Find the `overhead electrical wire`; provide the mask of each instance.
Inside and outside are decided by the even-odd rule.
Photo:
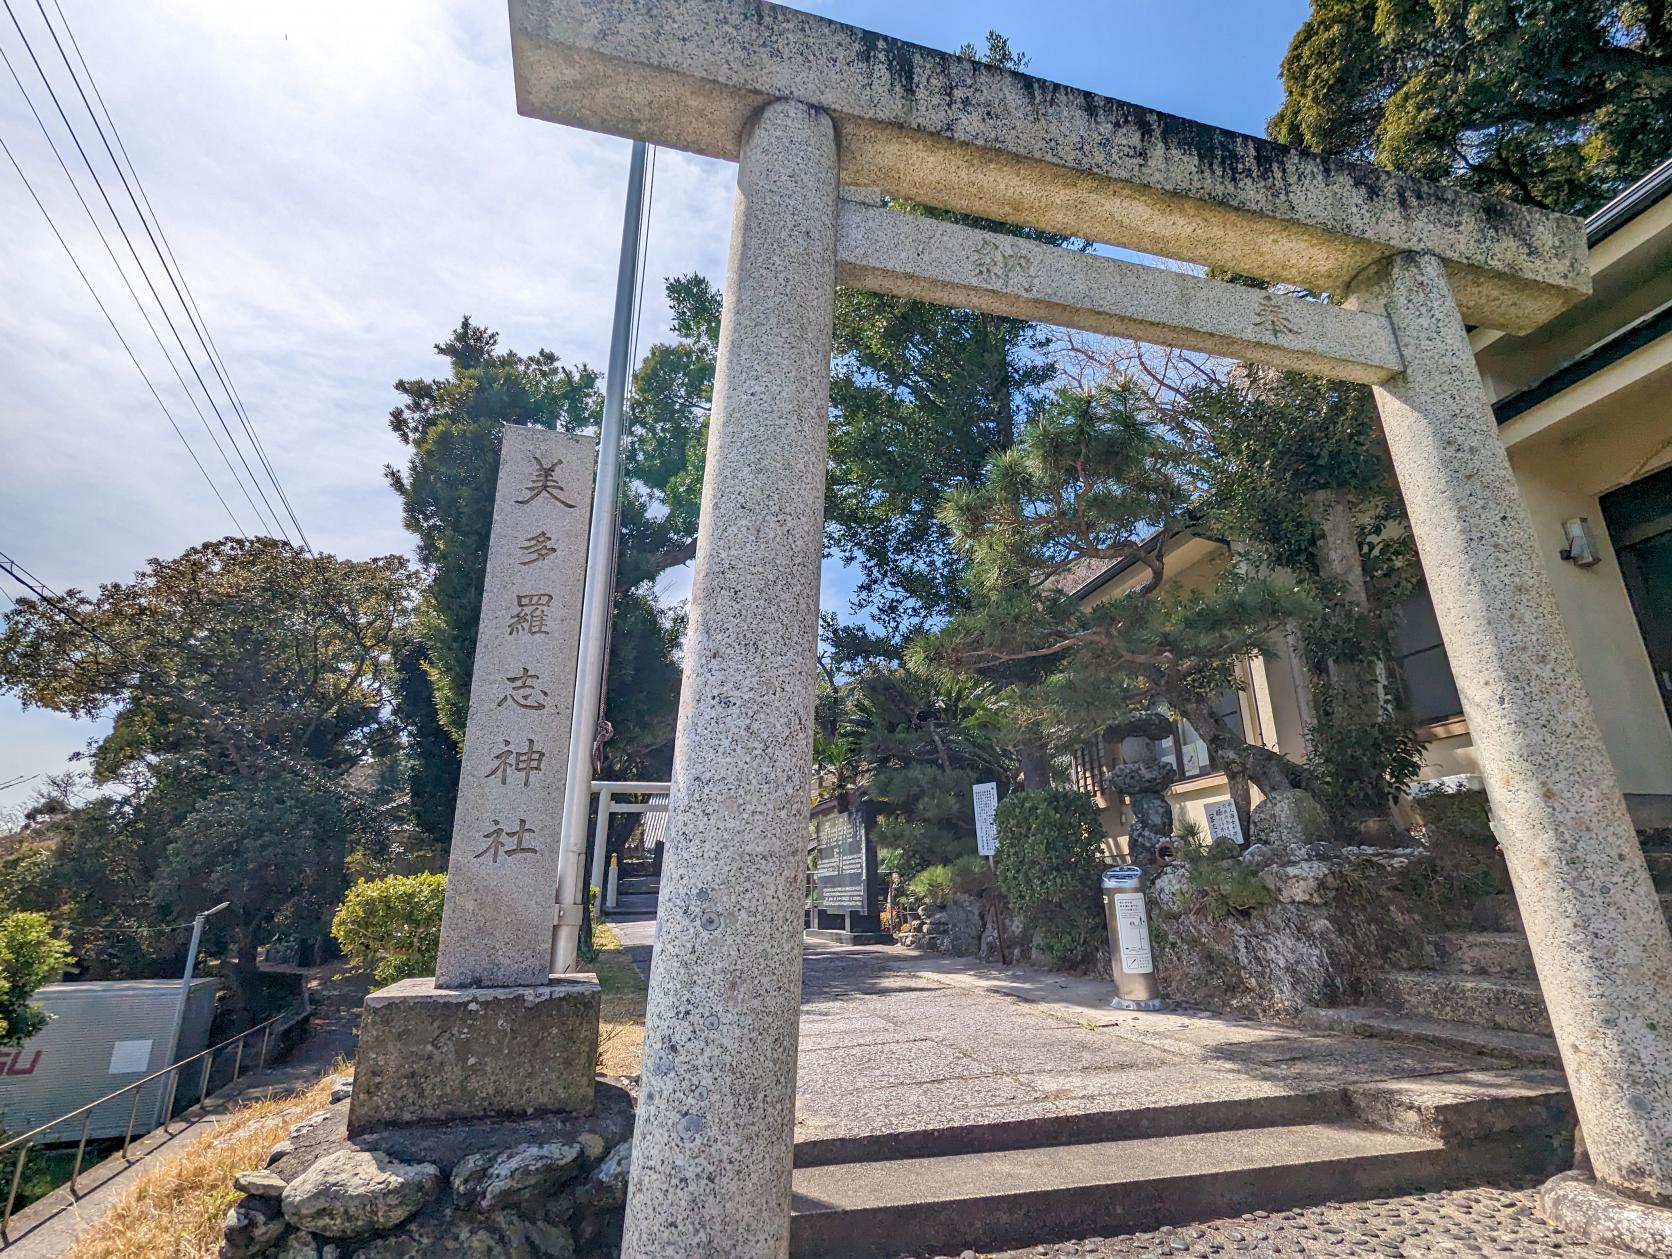
[[[0,135],[0,152],[4,152],[32,199],[46,219],[50,228],[138,373],[202,476],[240,534],[245,537],[249,536],[203,464],[108,310],[65,239],[4,139]]]
[[[38,11],[110,159],[185,312],[200,345],[256,453],[257,458],[305,549],[312,551],[304,531],[233,382],[187,280],[118,129],[58,0],[52,3],[82,70],[78,75],[41,0],[35,0]],[[105,117],[103,126],[81,83],[83,75]],[[122,160],[110,145],[113,138]]]
[[[266,518],[260,520],[262,527],[270,529],[288,541],[289,535],[255,473],[251,469],[242,444],[237,440],[220,407],[200,372],[195,358],[187,347],[168,308],[141,257],[97,170],[94,166],[83,143],[37,55],[9,0],[0,0],[4,7],[59,116],[127,247],[170,332],[186,361],[191,372],[245,471],[256,496],[266,508]],[[262,508],[255,505],[253,497],[250,502],[258,517],[262,519]],[[141,214],[142,224],[150,237],[150,229]],[[158,248],[152,236],[153,249]],[[160,259],[161,250],[156,249]],[[125,188],[126,179],[122,176]]]
[[[4,48],[0,46],[0,63],[4,64],[34,118],[84,212],[157,345],[199,418],[208,437],[259,519],[260,513],[209,422],[207,416],[191,391],[172,355],[163,341],[150,314],[121,264],[104,231],[74,178],[45,122],[41,117]],[[58,234],[53,219],[37,196],[35,200],[74,262],[75,256],[62,235]],[[239,531],[248,537],[240,523]],[[82,278],[91,285],[84,273]]]

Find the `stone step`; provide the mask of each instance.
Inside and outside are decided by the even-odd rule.
[[[1504,932],[1447,932],[1428,937],[1441,961],[1442,969],[1473,975],[1519,978],[1533,978],[1535,974],[1530,950],[1524,937],[1518,933]]]
[[[1413,1042],[1533,1066],[1560,1067],[1560,1056],[1554,1039],[1547,1035],[1493,1029],[1469,1023],[1404,1014],[1373,1006],[1304,1009],[1298,1021],[1312,1029],[1368,1037]]]
[[[1549,1034],[1550,1028],[1541,992],[1535,980],[1428,971],[1395,971],[1380,975],[1373,986],[1380,1001],[1395,1012],[1470,1023],[1503,1030]]]
[[[620,877],[618,884],[618,892],[623,895],[629,894],[640,895],[656,895],[659,891],[660,876],[643,875]]]
[[[1523,930],[1519,913],[1513,896],[1508,894],[1495,894],[1479,898],[1471,910],[1471,926],[1478,931],[1504,931],[1519,932]],[[1672,891],[1662,890],[1659,896],[1660,903],[1668,924],[1672,927]]]
[[[1196,1133],[983,1153],[835,1164],[797,1169],[793,1181],[791,1253],[797,1259],[890,1259],[904,1252],[948,1252],[1041,1244],[1098,1234],[1121,1234],[1262,1210],[1273,1211],[1325,1202],[1373,1197],[1552,1167],[1549,1133],[1516,1132],[1452,1145],[1428,1135],[1390,1131],[1362,1123],[1337,1121],[1238,1130],[1232,1140],[1223,1133]]]
[[[1658,848],[1645,850],[1645,855],[1655,886],[1663,893],[1672,892],[1672,849]]]
[[[959,1122],[955,1113],[933,1127],[838,1136],[801,1138],[795,1145],[796,1168],[1007,1151],[1336,1121],[1354,1117],[1346,1092],[1336,1086],[1309,1092],[1152,1105],[1127,1105],[1107,1111],[1085,1111],[1026,1118]]]
[[[609,912],[620,915],[626,914],[655,913],[658,903],[658,897],[654,894],[623,894],[618,895],[616,906]]]

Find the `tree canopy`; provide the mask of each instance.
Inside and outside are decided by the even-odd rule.
[[[1588,212],[1672,153],[1672,25],[1664,0],[1313,0],[1311,15],[1296,34],[1281,65],[1287,99],[1267,127],[1272,138],[1507,199],[1570,213]]]
[[[0,686],[24,702],[79,716],[113,715],[112,731],[92,751],[93,780],[113,789],[102,797],[52,813],[28,838],[46,852],[51,871],[21,890],[24,909],[77,910],[81,921],[145,926],[194,913],[223,898],[234,902],[215,927],[236,937],[238,981],[245,990],[254,977],[256,945],[280,928],[318,939],[341,891],[344,856],[354,838],[376,843],[385,825],[376,801],[374,764],[398,747],[388,719],[396,646],[404,633],[415,591],[414,575],[400,556],[355,562],[303,551],[275,538],[225,538],[149,564],[128,583],[105,583],[94,596],[71,589],[56,603],[20,598],[0,634]],[[86,951],[127,967],[143,964],[131,941],[106,949]]]

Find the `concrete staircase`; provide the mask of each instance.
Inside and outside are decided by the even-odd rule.
[[[1143,1231],[1257,1210],[1269,1211],[1559,1170],[1571,1156],[1564,1144],[1572,1123],[1565,1083],[1557,1071],[1480,1071],[1387,1081],[1301,1095],[1127,1109],[1022,1122],[997,1122],[797,1145],[791,1252],[795,1259],[869,1259],[922,1250],[947,1253]]]
[[[1429,938],[1434,963],[1430,969],[1388,972],[1375,984],[1375,1006],[1307,1010],[1301,1021],[1317,1029],[1414,1041],[1530,1065],[1561,1065],[1514,897],[1505,895],[1483,897],[1474,908],[1469,930],[1438,933]],[[1672,925],[1672,850],[1658,849],[1646,853],[1668,922]]]

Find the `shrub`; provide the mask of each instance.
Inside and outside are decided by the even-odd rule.
[[[1274,902],[1274,896],[1255,871],[1241,860],[1237,846],[1229,840],[1217,839],[1211,845],[1182,847],[1180,853],[1188,868],[1190,884],[1201,896],[1203,903],[1211,915],[1222,918],[1234,913],[1244,915]]]
[[[918,902],[924,904],[943,904],[954,890],[954,878],[951,868],[945,865],[932,865],[918,872],[907,885],[908,894]]]
[[[0,1045],[19,1045],[44,1027],[48,1017],[28,1000],[41,985],[56,980],[63,969],[74,961],[65,942],[56,936],[51,923],[43,914],[32,912],[14,912],[0,919]]]
[[[379,985],[388,985],[408,977],[434,975],[447,876],[435,872],[360,881],[350,888],[332,922],[332,934],[357,964],[374,966],[373,977]]]
[[[1058,964],[1076,964],[1089,960],[1103,938],[1105,928],[1100,889],[1103,837],[1096,807],[1088,794],[1070,791],[1046,790],[1015,793],[1000,804],[996,818],[1000,841],[996,861],[999,886],[1033,929],[1035,945]]]
[[[993,870],[987,859],[975,854],[967,854],[952,862],[950,868],[954,893],[969,895],[978,895],[993,887],[996,881]]]

